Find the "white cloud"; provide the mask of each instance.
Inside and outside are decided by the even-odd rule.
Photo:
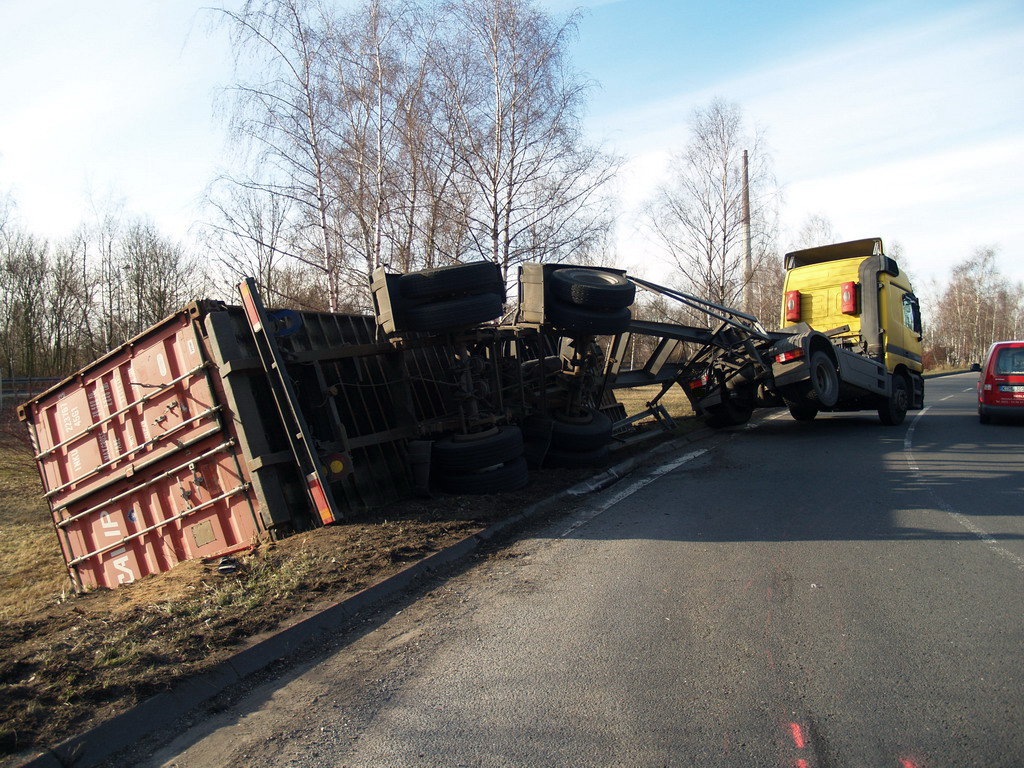
[[[737,79],[710,84],[700,91],[674,94],[641,108],[599,116],[599,126],[615,125],[620,149],[632,155],[624,208],[650,195],[661,175],[666,153],[685,144],[690,113],[718,95],[740,104],[750,122],[766,126],[777,175],[787,192],[783,223],[795,230],[809,213],[825,214],[843,237],[881,236],[888,241],[899,241],[916,268],[938,277],[980,245],[1001,244],[1003,272],[1024,281],[1024,186],[1019,173],[1024,161],[1024,27],[992,24],[1001,6],[978,6],[913,27],[873,33],[823,48],[803,52]],[[629,253],[655,253],[632,228],[621,233],[623,246]]]

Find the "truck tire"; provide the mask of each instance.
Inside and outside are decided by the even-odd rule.
[[[707,425],[714,428],[720,428],[743,425],[749,421],[753,412],[753,405],[740,399],[732,398],[726,398],[721,403],[707,408]]]
[[[578,415],[569,416],[563,413],[555,413],[550,416],[541,416],[529,417],[524,425],[530,435],[550,436],[550,447],[566,451],[589,451],[605,445],[611,440],[613,426],[610,417],[594,408],[584,407]]]
[[[792,418],[798,421],[810,421],[814,419],[819,412],[818,408],[812,405],[790,401],[785,401]]]
[[[409,273],[401,276],[399,280],[401,295],[407,299],[438,299],[464,294],[495,293],[505,293],[498,264],[488,261],[478,261],[452,265]]]
[[[520,457],[503,464],[476,472],[461,473],[442,475],[435,481],[437,486],[448,493],[478,495],[507,492],[519,489],[527,485],[529,478],[526,458]]]
[[[502,297],[492,292],[475,295],[465,296],[406,308],[405,315],[409,330],[431,332],[471,326],[491,320],[501,315],[503,310]]]
[[[893,376],[891,397],[882,400],[878,407],[878,415],[882,424],[889,426],[897,426],[903,423],[908,409],[909,401],[909,386],[905,377],[898,374]]]
[[[809,365],[809,376],[811,384],[811,390],[807,398],[813,400],[818,410],[832,408],[837,404],[839,396],[839,377],[834,363],[827,353],[821,350],[817,350],[811,354]]]
[[[563,331],[569,336],[612,335],[624,332],[629,326],[631,315],[628,308],[608,309],[598,309],[576,305],[555,299],[546,302],[545,313],[547,321],[557,329]]]
[[[470,472],[481,470],[494,465],[505,463],[521,456],[523,451],[523,440],[521,430],[515,426],[501,426],[477,435],[458,435],[445,437],[434,441],[431,456],[431,469],[440,475]]]
[[[622,274],[595,268],[577,267],[570,267],[554,270],[549,276],[552,295],[572,304],[594,308],[619,309],[631,306],[635,297],[635,285]]]
[[[566,450],[553,447],[548,450],[543,460],[543,467],[573,468],[594,467],[601,467],[608,463],[610,452],[608,445],[586,450]]]

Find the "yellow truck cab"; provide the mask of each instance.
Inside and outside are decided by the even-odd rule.
[[[923,408],[922,332],[920,306],[909,281],[894,259],[885,255],[881,238],[871,238],[790,252],[785,257],[786,274],[780,325],[791,336],[779,345],[774,368],[775,389],[780,392],[794,417],[803,420],[813,418],[820,410],[837,411],[876,409],[883,424],[901,424],[908,409]]]

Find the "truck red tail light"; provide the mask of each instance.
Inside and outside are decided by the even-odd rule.
[[[859,284],[851,281],[842,283],[841,288],[841,313],[853,315],[859,313]]]
[[[798,322],[801,318],[801,293],[798,291],[788,291],[785,295],[785,320],[788,322]]]
[[[776,363],[786,363],[804,357],[804,353],[802,349],[794,349],[782,353],[776,356]]]

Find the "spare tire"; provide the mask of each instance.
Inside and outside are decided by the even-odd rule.
[[[548,323],[570,336],[613,335],[627,331],[631,319],[629,308],[607,309],[595,309],[552,299],[546,303],[545,313]]]
[[[407,299],[429,299],[444,298],[464,294],[495,293],[504,295],[504,285],[498,265],[489,261],[477,261],[424,270],[403,275],[399,279],[399,285],[402,296]]]
[[[605,309],[619,309],[631,306],[635,297],[635,285],[622,274],[597,268],[585,267],[568,267],[552,271],[549,276],[552,295],[561,300],[580,306]]]
[[[430,332],[471,326],[491,320],[501,315],[503,311],[502,297],[492,292],[476,295],[466,296],[410,307],[405,310],[405,325],[409,330]]]

